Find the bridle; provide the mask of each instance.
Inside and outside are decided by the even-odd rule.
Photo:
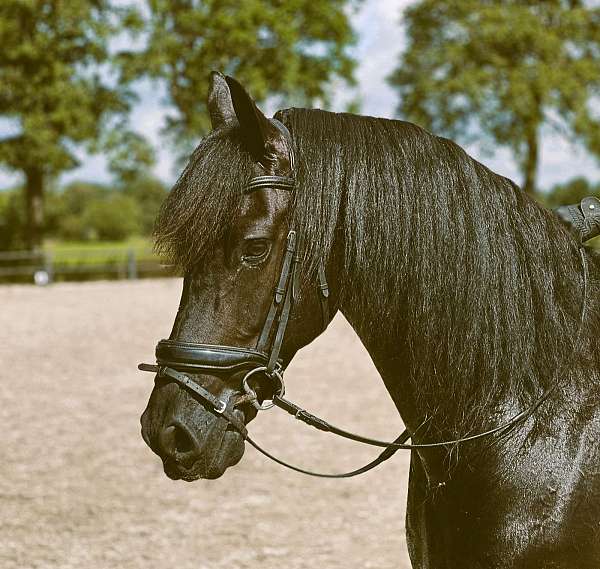
[[[264,324],[255,348],[194,343],[163,339],[156,346],[156,364],[139,364],[137,369],[155,373],[157,377],[174,381],[200,399],[214,415],[222,417],[250,444],[267,457],[281,465],[304,474],[326,478],[347,478],[367,472],[391,457],[399,450],[427,449],[445,447],[497,435],[505,435],[532,415],[558,387],[558,380],[579,351],[583,327],[586,317],[588,290],[588,264],[583,246],[579,248],[583,271],[583,297],[579,326],[572,356],[555,374],[555,381],[533,404],[501,425],[480,433],[452,440],[429,443],[405,444],[429,422],[426,418],[413,433],[405,429],[392,443],[358,435],[334,426],[285,398],[284,362],[279,358],[289,320],[300,291],[300,239],[296,230],[291,229],[287,237],[279,274]],[[378,457],[361,468],[341,474],[328,474],[313,472],[290,464],[276,457],[264,449],[250,437],[246,426],[235,412],[236,408],[251,403],[258,411],[277,406],[308,425],[360,443],[385,448]],[[261,189],[295,192],[294,157],[291,136],[287,128],[278,120],[270,119],[271,123],[280,131],[286,140],[289,151],[291,176],[264,175],[253,177],[246,186],[244,192],[249,193]],[[243,375],[237,394],[225,401],[212,394],[192,377],[205,374]],[[323,262],[318,268],[316,289],[321,307],[323,331],[330,321],[329,299],[330,293]],[[258,384],[260,392],[271,393],[270,401],[258,396]]]

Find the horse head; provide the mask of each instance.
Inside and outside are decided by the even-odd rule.
[[[163,238],[184,269],[183,292],[171,334],[157,346],[157,365],[140,368],[157,372],[151,397],[141,418],[142,434],[149,447],[162,458],[166,475],[175,479],[217,478],[243,456],[245,424],[253,419],[263,402],[283,389],[281,374],[296,351],[316,337],[330,320],[324,267],[319,267],[319,287],[306,294],[301,293],[300,239],[292,227],[294,199],[294,152],[291,137],[283,123],[266,117],[236,80],[213,72],[208,102],[213,131],[203,140],[163,206],[158,222]]]

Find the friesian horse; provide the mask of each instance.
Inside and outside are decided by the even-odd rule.
[[[241,459],[245,447],[241,430],[258,412],[248,398],[222,415],[214,409],[244,395],[240,383],[245,371],[229,364],[245,354],[260,359],[260,335],[275,335],[275,328],[265,330],[265,319],[274,305],[273,294],[286,270],[291,233],[298,236],[293,308],[276,357],[280,370],[324,329],[317,286],[326,278],[330,320],[339,309],[364,343],[415,443],[449,441],[489,430],[530,409],[512,428],[477,440],[412,450],[406,525],[409,553],[415,569],[537,568],[599,569],[600,565],[600,445],[599,254],[583,248],[559,220],[509,180],[492,172],[454,143],[407,122],[305,109],[284,109],[268,120],[239,83],[214,72],[207,102],[213,130],[202,140],[163,206],[156,224],[157,248],[184,270],[184,289],[169,341],[183,346],[226,346],[210,356],[224,359],[212,373],[207,365],[199,374],[159,375],[141,421],[144,440],[162,458],[167,476],[184,479],[217,478]],[[293,180],[294,191],[287,191],[285,180]],[[260,180],[249,192],[249,180]]]

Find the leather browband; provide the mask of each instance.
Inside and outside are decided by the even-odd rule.
[[[270,123],[277,128],[286,140],[289,152],[289,162],[292,176],[265,175],[257,176],[251,179],[246,186],[244,193],[250,193],[259,189],[275,189],[294,192],[295,186],[295,180],[294,176],[295,168],[295,164],[293,148],[293,143],[290,132],[285,125],[276,119],[271,118]]]
[[[259,176],[252,179],[247,185],[244,190],[244,193],[250,193],[259,189],[277,189],[289,191],[294,191],[294,179],[289,177],[275,176]]]

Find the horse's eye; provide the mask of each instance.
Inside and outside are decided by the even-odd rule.
[[[253,262],[259,261],[265,258],[269,251],[270,247],[269,242],[264,239],[252,239],[246,241],[244,245],[243,254],[243,260],[246,261]]]

